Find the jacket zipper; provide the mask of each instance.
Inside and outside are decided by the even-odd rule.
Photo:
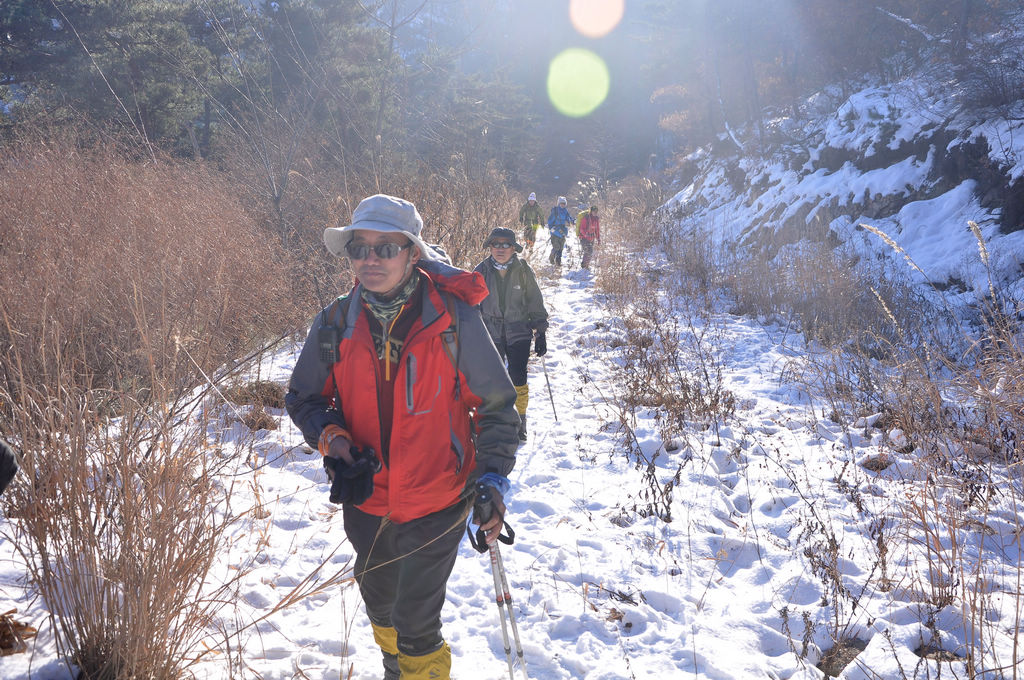
[[[427,325],[422,326],[411,335],[407,337],[403,345],[402,354],[399,359],[399,363],[404,359],[408,359],[408,352],[415,338],[437,323],[442,319],[443,315],[440,315]],[[461,446],[456,446],[456,442],[450,442],[450,445],[457,450],[455,451],[456,463],[456,474],[460,473],[462,468],[465,457],[465,452]],[[408,368],[407,366],[406,395],[406,401],[412,411],[415,405],[412,402],[411,386],[408,381],[409,379]],[[449,434],[453,431],[451,420],[453,415],[449,409]],[[453,364],[453,370],[458,371],[458,367]],[[444,343],[444,339],[440,338],[441,342]],[[447,311],[447,305],[443,308]]]

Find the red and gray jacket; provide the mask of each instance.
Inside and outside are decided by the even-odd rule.
[[[600,232],[599,217],[588,212],[580,220],[578,234],[581,239],[600,242]]]
[[[374,492],[359,509],[377,516],[389,515],[393,522],[407,522],[453,505],[470,482],[488,471],[506,477],[514,466],[520,419],[514,407],[516,393],[476,306],[488,293],[481,275],[434,262],[420,262],[423,278],[419,312],[405,338],[398,360],[390,409],[382,408],[383,376],[358,285],[347,296],[336,301],[317,316],[293,370],[286,399],[288,413],[314,450],[323,429],[332,422],[348,430],[355,446],[372,448],[386,464],[374,479]],[[338,347],[340,360],[331,365],[321,360],[317,338],[324,320],[338,316],[338,310],[345,310]],[[444,335],[451,328],[457,329],[454,357]],[[444,296],[450,296],[457,321],[452,319]],[[390,428],[382,422],[382,413],[391,412]]]

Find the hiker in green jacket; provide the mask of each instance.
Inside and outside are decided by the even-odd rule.
[[[508,373],[517,394],[515,405],[521,420],[518,434],[520,441],[527,441],[526,413],[529,399],[529,389],[527,379],[527,367],[532,340],[537,357],[546,354],[546,331],[548,327],[548,313],[534,272],[528,263],[516,256],[524,249],[516,241],[514,230],[499,227],[493,230],[483,244],[491,254],[474,269],[483,275],[489,294],[480,304],[481,315],[500,356],[506,361]]]
[[[537,229],[543,224],[545,220],[542,210],[537,202],[536,193],[531,192],[526,203],[520,208],[519,215],[519,221],[523,228],[524,247],[528,248],[532,248],[535,242]]]

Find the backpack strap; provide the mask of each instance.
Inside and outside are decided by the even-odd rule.
[[[526,279],[526,263],[522,262],[520,267],[518,268],[520,280],[520,284],[524,294],[524,302],[526,299],[526,293],[528,289]],[[530,312],[528,300],[527,303],[527,317],[529,321],[531,319]]]
[[[455,394],[456,398],[461,398],[461,382],[458,365],[459,352],[458,323],[458,316],[453,296],[445,293],[438,288],[438,292],[444,301],[451,320],[450,325],[441,334],[445,349],[453,365],[455,373]]]
[[[334,363],[339,360],[339,345],[344,334],[346,313],[350,305],[350,295],[338,298],[321,313],[321,324],[318,330],[319,359],[329,373],[334,387],[335,408],[340,408],[340,394],[333,368]]]
[[[351,295],[347,294],[342,296],[337,297],[328,307],[324,309],[321,315],[322,319],[321,323],[321,327],[328,326],[334,326],[339,332],[344,331],[347,325],[346,321],[346,317],[350,304]]]

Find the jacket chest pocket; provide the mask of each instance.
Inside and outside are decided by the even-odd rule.
[[[438,372],[433,375],[420,376],[417,358],[414,354],[408,354],[404,359],[405,367],[405,406],[408,414],[414,416],[429,414],[436,408],[440,408],[444,405],[441,400],[443,376]]]

